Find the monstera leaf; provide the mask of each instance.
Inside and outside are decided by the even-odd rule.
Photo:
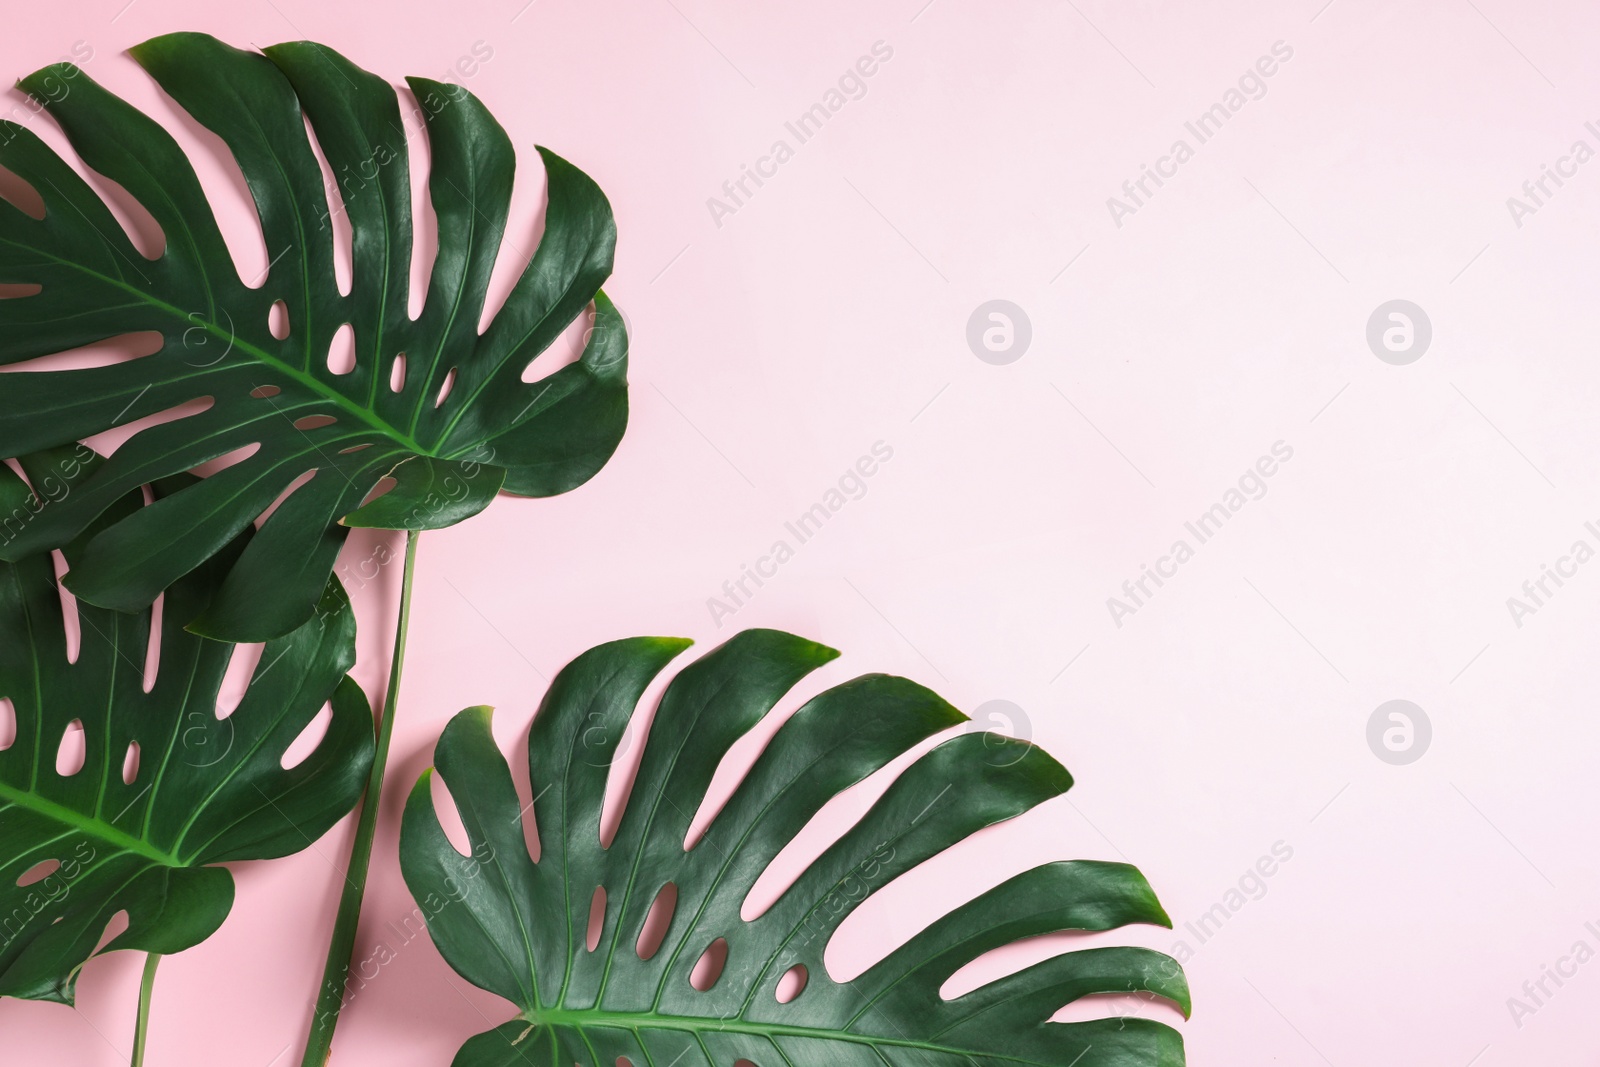
[[[1045,865],[1012,879],[940,919],[849,984],[828,977],[822,953],[835,928],[869,893],[982,827],[1015,816],[1068,789],[1072,779],[1050,756],[1024,742],[973,732],[947,740],[912,764],[859,822],[821,855],[765,913],[746,922],[740,911],[759,875],[826,801],[930,736],[965,720],[934,693],[899,677],[865,676],[822,693],[784,723],[699,841],[686,851],[686,834],[721,758],[803,676],[837,654],[782,632],[745,631],[675,676],[662,698],[614,840],[601,847],[601,814],[610,762],[644,688],[688,642],[648,637],[605,645],[581,655],[556,678],[533,723],[528,744],[532,802],[525,807],[490,733],[488,708],[468,709],[448,724],[435,758],[470,838],[470,856],[455,849],[440,826],[425,774],[405,808],[401,847],[403,872],[443,956],[464,978],[515,1003],[519,1015],[463,1045],[456,1066],[729,1067],[740,1061],[767,1067],[961,1067],[1022,1064],[1087,1067],[1182,1065],[1182,1038],[1168,1026],[1138,1017],[1051,1023],[1060,1006],[1092,994],[1149,992],[1189,1009],[1188,987],[1175,960],[1142,948],[1102,947],[1064,953],[946,1002],[939,989],[955,971],[984,952],[1023,938],[1063,930],[1101,931],[1133,923],[1170,924],[1142,875],[1125,864],[1079,861]],[[540,857],[531,860],[521,823],[532,810]],[[723,966],[704,992],[690,978],[706,955],[702,979]]]
[[[227,456],[232,465],[100,530],[85,546],[67,586],[85,602],[125,611],[138,611],[278,504],[206,600],[187,603],[174,621],[217,639],[254,642],[287,633],[313,616],[348,525],[417,530],[450,525],[483,509],[499,490],[539,497],[568,491],[593,475],[614,452],[627,421],[626,338],[620,315],[598,289],[611,270],[616,227],[600,188],[571,164],[540,148],[548,185],[543,237],[502,307],[479,334],[492,267],[504,237],[515,163],[510,139],[478,100],[459,86],[408,79],[431,151],[430,196],[438,224],[437,251],[419,318],[407,315],[413,242],[407,138],[396,90],[324,46],[296,42],[249,54],[197,33],[151,39],[131,53],[172,98],[229,147],[253,195],[271,264],[262,280],[241,281],[190,163],[163,128],[67,63],[45,68],[19,83],[50,111],[87,167],[120,184],[160,225],[166,248],[153,262],[139,253],[98,194],[27,128],[0,122],[0,163],[30,184],[44,203],[42,219],[0,201],[0,284],[21,295],[0,301],[0,366],[153,330],[163,339],[156,353],[107,366],[10,374],[0,381],[0,455],[13,456],[66,444],[155,414],[184,415],[137,431],[73,497],[0,550],[10,560],[69,542],[131,489]],[[582,357],[535,382],[522,381],[532,361],[594,302],[595,316]],[[352,235],[352,280],[342,294],[335,273],[335,223],[342,214]],[[353,331],[354,368],[330,360],[337,332]],[[305,127],[308,119],[333,179],[327,183]],[[390,476],[393,489],[360,506]]]
[[[224,921],[233,900],[233,879],[222,862],[283,856],[307,847],[354,807],[374,752],[371,713],[361,689],[345,675],[354,660],[354,618],[339,584],[330,582],[314,619],[266,645],[245,696],[228,717],[219,719],[218,695],[235,646],[195,636],[174,625],[161,625],[155,680],[147,692],[144,679],[153,613],[125,614],[77,603],[81,645],[72,660],[51,555],[0,564],[0,690],[13,720],[0,733],[0,994],[71,1003],[78,969],[95,951],[114,914],[125,911],[128,925],[103,948],[172,953],[203,941]],[[0,524],[10,536],[69,497],[80,461],[65,453],[27,458],[23,464],[36,491],[52,486],[49,502],[31,493],[10,469],[0,466]],[[164,596],[164,612],[181,614],[205,604],[242,546],[235,543],[173,585]],[[307,757],[286,770],[281,759],[332,695],[332,715],[326,733]],[[112,506],[105,522],[138,517],[138,497]],[[83,557],[81,540],[63,553],[71,566]],[[81,750],[63,741],[81,728]]]

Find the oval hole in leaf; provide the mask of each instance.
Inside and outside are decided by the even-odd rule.
[[[83,724],[80,719],[73,719],[64,730],[58,748],[55,763],[56,772],[63,777],[69,777],[77,774],[84,767],[87,756],[86,738]]]
[[[650,960],[659,949],[671,924],[677,901],[677,885],[669,881],[660,890],[647,915],[636,945],[637,954],[641,960]]]
[[[395,489],[398,483],[394,477],[386,475],[378,481],[363,499],[361,506],[365,506]]]
[[[604,886],[597,886],[592,897],[586,933],[586,949],[590,952],[595,951],[600,939],[604,926],[607,895]]]
[[[719,937],[710,944],[696,963],[690,975],[690,984],[697,990],[703,992],[709,991],[721,976],[725,968],[728,955],[728,944],[725,938]]]
[[[269,309],[268,318],[269,331],[274,338],[281,341],[286,339],[290,332],[290,323],[287,305],[284,300],[280,299],[273,303]]]
[[[127,910],[119,910],[110,917],[97,943],[93,954],[97,954],[108,944],[127,930],[130,924]]]
[[[336,424],[339,420],[335,416],[327,414],[312,414],[297,419],[293,424],[295,429],[302,431],[313,430]]]
[[[59,859],[51,858],[37,863],[22,873],[15,881],[18,888],[26,887],[40,881],[59,870],[61,866]]]
[[[204,413],[214,406],[214,398],[206,396],[193,399],[85,438],[83,444],[104,456],[112,455],[123,443],[136,434],[148,429]],[[219,344],[215,349],[204,347],[194,347],[180,357],[191,366],[204,369],[218,362],[222,348]],[[134,398],[130,396],[130,404],[135,403]]]
[[[35,283],[2,283],[0,287],[0,300],[25,298],[31,296],[38,295],[42,290],[42,285]]]
[[[122,769],[122,780],[125,785],[131,785],[136,779],[139,771],[141,751],[138,741],[131,741],[126,751]]]
[[[199,477],[208,477],[248,459],[260,450],[260,442],[255,442],[241,447],[191,469],[189,472]]]
[[[152,606],[142,685],[143,691],[148,694],[153,690],[159,673],[162,628],[164,609],[164,593],[158,595]]]
[[[250,397],[258,399],[266,399],[274,397],[281,393],[281,388],[275,385],[269,384],[265,384],[256,387],[250,391]]]
[[[0,167],[0,200],[4,200],[36,221],[43,219],[47,213],[42,197],[34,186],[8,169]]]
[[[59,580],[67,573],[68,568],[64,555],[60,550],[53,550],[51,554],[57,580],[57,587],[64,627],[67,659],[69,663],[77,663],[81,650],[81,628],[76,598]]]
[[[255,521],[256,528],[260,529],[265,523],[291,495],[313,479],[319,471],[312,469],[296,477],[262,513]]]
[[[18,729],[16,713],[14,704],[10,698],[0,697],[0,752],[8,749],[15,744]]]
[[[441,407],[450,394],[454,387],[458,374],[457,368],[452,367],[441,386],[435,402],[435,408]]]
[[[463,857],[469,857],[472,852],[469,838],[458,808],[450,792],[441,775],[436,773],[430,776],[430,791],[436,815],[447,839],[453,848]]]
[[[218,692],[216,708],[216,718],[221,721],[232,715],[244,698],[264,651],[264,643],[234,645]]]
[[[350,323],[344,323],[338,329],[331,340],[327,360],[327,365],[330,372],[336,375],[344,375],[353,372],[356,366],[357,360],[353,327]]]
[[[802,964],[796,964],[783,974],[777,985],[775,991],[775,997],[779,1004],[786,1004],[792,1002],[804,991],[809,977],[807,968]]]
[[[355,453],[366,449],[372,447],[371,441],[363,443],[356,444],[340,450],[338,454],[343,455]]]
[[[314,752],[326,735],[332,716],[332,707],[330,702],[323,706],[288,747],[281,758],[281,766],[286,770],[294,769]]]
[[[390,377],[390,387],[393,392],[400,393],[405,387],[407,368],[407,360],[406,353],[402,352],[394,356]]]

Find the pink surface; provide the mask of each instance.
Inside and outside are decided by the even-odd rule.
[[[685,634],[708,647],[741,625],[791,628],[847,653],[789,700],[869,669],[907,673],[971,711],[1000,698],[1023,709],[1011,724],[1059,756],[1080,781],[1074,792],[916,871],[867,902],[830,951],[839,976],[854,974],[942,911],[1032,864],[1059,857],[1129,858],[1147,872],[1180,929],[1130,932],[1124,940],[1188,951],[1197,1014],[1184,1028],[1193,1063],[1511,1065],[1573,1062],[1596,1051],[1600,964],[1572,962],[1576,943],[1600,949],[1596,684],[1600,568],[1561,563],[1600,512],[1593,317],[1600,164],[1562,163],[1579,139],[1596,149],[1595,8],[1575,3],[1450,2],[848,3],[741,5],[711,0],[487,0],[369,5],[60,0],[11,12],[0,53],[8,77],[86,48],[93,76],[164,118],[198,155],[216,146],[180,120],[121,50],[170,29],[204,29],[241,46],[309,36],[388,76],[456,74],[507,126],[525,163],[511,239],[530,248],[541,198],[532,145],[547,144],[597,178],[615,205],[621,238],[611,293],[633,323],[633,422],[616,460],[586,488],[551,502],[502,501],[474,521],[423,540],[412,647],[361,939],[362,957],[387,958],[346,1008],[334,1064],[438,1064],[510,1009],[450,973],[430,943],[396,933],[412,906],[394,858],[400,804],[448,716],[469,703],[496,704],[498,737],[517,746],[550,674],[586,646],[629,633]],[[238,867],[238,905],[215,938],[161,965],[148,1062],[165,1066],[297,1063],[351,830],[348,821],[299,857]],[[0,1002],[0,1061],[12,1066],[126,1062],[140,958],[120,953],[85,968],[77,1007]],[[879,442],[891,453],[809,541],[730,615],[710,603]],[[363,566],[392,541],[355,537],[344,564],[363,620],[360,679],[380,693],[399,568]],[[1364,334],[1374,308],[1398,297],[1427,310],[1432,346],[1406,367],[1377,359]],[[968,348],[968,317],[990,299],[1011,300],[1031,319],[1032,343],[1017,361],[995,366]],[[1433,724],[1425,756],[1393,766],[1368,747],[1368,718],[1388,699],[1412,700]],[[205,170],[247,278],[267,266],[235,177],[214,163]],[[878,61],[804,144],[786,128],[875,50]],[[1547,564],[1573,572],[1528,615],[1507,609]],[[1204,544],[1185,527],[1238,487],[1240,506]],[[1185,124],[1231,100],[1239,105],[1204,143]],[[1062,949],[1054,940],[984,963],[983,974]],[[1547,165],[1568,174],[1533,201],[1521,188]],[[733,202],[722,189],[748,166],[767,175]],[[864,790],[834,808],[824,836],[863,801]],[[1146,564],[1169,575],[1131,598]],[[1131,196],[1145,164],[1167,175]],[[1248,475],[1282,441],[1270,478]]]

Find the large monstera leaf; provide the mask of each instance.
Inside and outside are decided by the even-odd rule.
[[[131,53],[177,103],[227,145],[249,185],[271,262],[263,280],[241,281],[191,164],[165,129],[67,63],[46,68],[19,83],[45,105],[87,167],[116,182],[148,211],[165,235],[165,250],[153,262],[139,253],[98,194],[27,128],[0,122],[0,163],[32,185],[44,202],[42,219],[0,200],[0,284],[28,294],[0,300],[0,366],[152,330],[163,338],[157,353],[109,366],[9,374],[0,379],[0,456],[59,446],[203,399],[210,407],[136,432],[72,499],[0,549],[8,560],[70,542],[124,493],[227,456],[233,465],[103,529],[88,542],[67,585],[86,602],[125,611],[143,610],[167,586],[218,552],[290,491],[206,600],[175,621],[220,640],[259,641],[286,633],[312,617],[348,526],[421,529],[450,525],[484,508],[499,490],[535,497],[565,492],[593,475],[615,451],[627,420],[626,339],[621,316],[598,288],[611,271],[615,234],[609,203],[588,176],[542,148],[548,202],[542,239],[503,305],[480,335],[479,323],[507,219],[515,162],[510,139],[477,99],[459,86],[408,79],[431,151],[430,198],[438,223],[437,252],[420,317],[407,315],[413,240],[406,132],[395,88],[320,44],[292,42],[250,54],[198,33],[152,39]],[[581,358],[531,383],[524,373],[593,302],[594,318]],[[352,281],[342,295],[335,274],[335,222],[342,213],[352,234]],[[347,323],[353,331],[354,368],[329,364],[335,336]],[[279,339],[268,320],[277,301],[286,309],[287,334]],[[334,178],[329,188],[307,133],[307,119]],[[389,475],[393,490],[361,506]]]
[[[0,565],[0,696],[11,704],[12,728],[0,734],[0,992],[0,994],[71,1003],[77,974],[118,912],[126,912],[127,927],[102,947],[171,954],[208,938],[229,912],[235,890],[224,861],[272,858],[303,850],[352,809],[363,787],[374,749],[371,713],[362,691],[345,673],[354,661],[354,616],[341,587],[330,581],[314,620],[266,644],[243,699],[226,718],[219,718],[218,696],[235,647],[162,624],[154,687],[144,690],[153,613],[124,614],[77,602],[80,644],[72,661],[52,557],[47,554]],[[180,613],[205,605],[240,546],[235,544],[175,583],[164,596],[164,611]],[[33,496],[12,471],[0,466],[0,515],[8,535],[56,505]],[[23,464],[35,488],[70,486],[78,462],[70,453],[28,457]],[[326,732],[309,755],[286,770],[282,758],[332,696],[332,714]],[[74,768],[70,744],[63,759],[63,737],[81,727],[81,763]],[[105,519],[125,519],[138,513],[139,498],[115,504]],[[63,553],[74,566],[85,551],[80,540]]]
[[[1103,947],[1067,952],[946,1002],[939,988],[956,970],[991,948],[1058,930],[1102,931],[1133,923],[1170,924],[1144,878],[1130,865],[1085,861],[1053,863],[1017,876],[943,917],[850,983],[835,983],[823,964],[823,949],[841,922],[871,892],[984,826],[1016,816],[1071,786],[1068,773],[1036,746],[990,734],[958,734],[915,761],[860,821],[822,854],[765,913],[747,922],[740,911],[759,876],[824,803],[921,741],[966,719],[935,694],[903,678],[864,676],[820,694],[784,723],[696,845],[685,851],[686,834],[722,757],[799,679],[837,653],[786,633],[747,630],[676,675],[660,702],[615,838],[601,848],[601,814],[610,763],[645,687],[689,642],[654,637],[620,641],[586,652],[558,675],[534,720],[527,747],[533,801],[525,807],[491,735],[488,708],[465,710],[449,724],[436,748],[436,766],[466,826],[470,856],[452,846],[440,825],[425,774],[406,805],[401,844],[402,869],[443,957],[467,980],[516,1004],[517,1017],[468,1041],[454,1060],[457,1066],[732,1067],[739,1060],[765,1067],[1017,1067],[1176,1067],[1184,1062],[1181,1037],[1171,1027],[1139,1017],[1051,1023],[1062,1005],[1098,993],[1152,992],[1189,1011],[1188,987],[1174,959],[1139,947]],[[675,885],[676,902],[656,950],[642,936],[660,892]],[[724,969],[705,992],[690,983],[696,964],[726,946]],[[532,810],[541,856],[531,860],[521,823]],[[779,983],[796,980],[805,972],[804,988],[786,1004],[778,1000]],[[598,889],[605,895],[596,937],[589,925]]]

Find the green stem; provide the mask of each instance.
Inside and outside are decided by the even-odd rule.
[[[379,810],[385,769],[391,741],[405,652],[412,598],[413,581],[419,532],[408,531],[400,605],[391,668],[382,716],[378,726],[376,750],[361,808],[351,855],[305,1051],[301,1063],[303,1067],[324,1067],[329,1057],[335,1028],[344,1002],[349,970],[351,965]]]
[[[149,953],[146,959],[141,980],[134,1043],[130,1063],[131,1067],[142,1067],[148,1034],[149,1012],[157,967],[161,958],[161,954]]]

